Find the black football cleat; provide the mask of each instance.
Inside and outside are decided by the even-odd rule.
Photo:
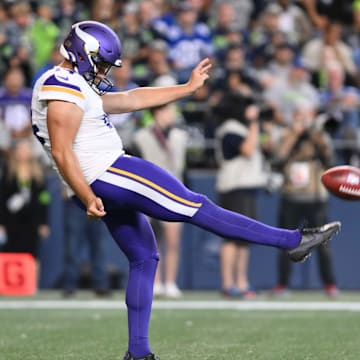
[[[123,360],[160,360],[159,358],[152,353],[150,353],[145,356],[140,358],[132,356],[130,353],[131,352],[126,352],[125,356],[124,356]]]
[[[300,243],[297,247],[289,250],[287,250],[288,257],[295,262],[303,262],[311,255],[311,251],[315,248],[325,244],[335,235],[340,231],[341,226],[341,222],[336,221],[324,225],[320,227],[310,228],[305,228],[301,229],[301,235],[302,235]]]

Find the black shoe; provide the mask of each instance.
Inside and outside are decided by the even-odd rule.
[[[305,228],[301,229],[301,234],[302,236],[300,244],[297,247],[286,251],[290,259],[295,262],[302,262],[306,260],[310,255],[311,251],[315,248],[321,245],[325,245],[333,236],[339,232],[341,227],[341,223],[337,221],[326,224],[320,227],[312,228]]]
[[[155,354],[150,353],[144,357],[138,358],[133,357],[129,352],[127,352],[124,357],[123,360],[160,360],[159,358],[154,355]]]

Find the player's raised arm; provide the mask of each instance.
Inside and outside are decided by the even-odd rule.
[[[190,95],[198,89],[203,86],[204,82],[209,78],[209,72],[212,65],[209,59],[205,58],[196,66],[192,72],[188,82],[185,84],[163,87],[141,87],[124,92],[108,93],[102,97],[104,110],[108,113],[119,113],[136,111],[161,105],[183,98]]]

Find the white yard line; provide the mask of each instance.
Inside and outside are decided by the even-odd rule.
[[[360,311],[360,302],[329,302],[323,301],[305,302],[263,301],[180,301],[154,301],[153,306],[154,309],[204,310],[265,310],[274,311],[272,310],[283,311],[289,310],[310,311]],[[116,301],[82,300],[2,300],[0,303],[0,310],[9,310],[13,309],[17,310],[24,309],[103,309],[125,309],[124,300]]]

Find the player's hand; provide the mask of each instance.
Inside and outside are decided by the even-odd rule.
[[[106,215],[106,212],[105,212],[103,203],[101,199],[102,198],[96,197],[92,199],[87,203],[87,215],[90,219],[95,220],[99,220],[104,216]]]
[[[206,58],[200,62],[194,69],[191,74],[188,84],[191,88],[193,92],[202,87],[204,83],[209,77],[209,72],[212,66],[212,65],[209,58]]]

